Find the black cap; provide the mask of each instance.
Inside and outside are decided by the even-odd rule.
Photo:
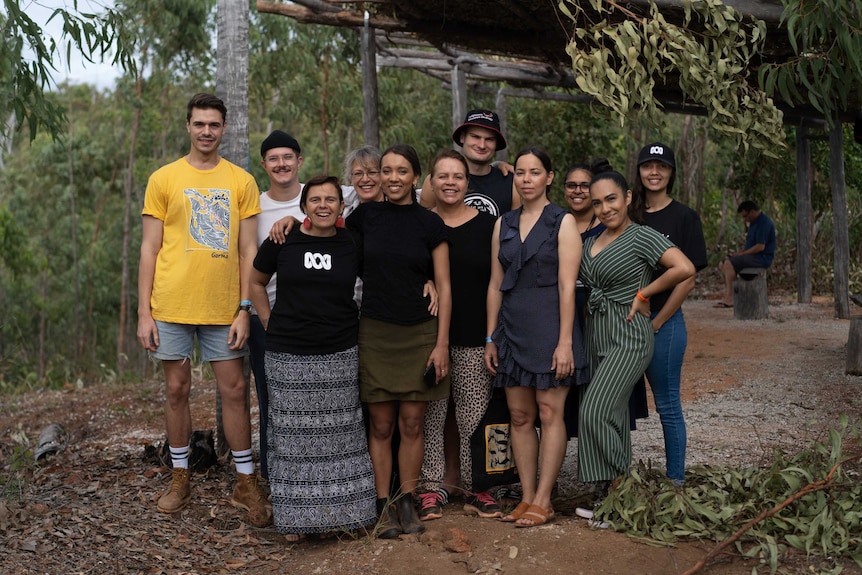
[[[507,147],[506,140],[501,131],[499,118],[497,114],[489,110],[479,109],[468,111],[463,123],[453,132],[452,139],[458,146],[462,145],[461,140],[462,133],[468,126],[475,126],[487,129],[493,131],[497,136],[497,144],[496,151],[503,150]]]
[[[641,149],[638,158],[637,165],[639,166],[649,161],[659,161],[675,169],[675,158],[673,149],[663,143],[657,142],[645,146]]]
[[[280,130],[274,130],[270,135],[265,138],[261,145],[261,157],[263,158],[269,149],[284,147],[292,149],[298,154],[301,154],[300,146],[296,139],[287,133]]]

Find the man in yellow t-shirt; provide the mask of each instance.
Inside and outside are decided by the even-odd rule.
[[[218,151],[226,126],[226,107],[220,99],[208,94],[196,94],[188,104],[186,125],[191,144],[189,154],[155,171],[149,179],[142,212],[143,228],[139,274],[138,338],[154,359],[162,360],[166,383],[166,426],[173,467],[172,486],[158,501],[158,510],[169,514],[181,510],[190,502],[189,441],[192,428],[189,401],[191,382],[191,357],[196,337],[202,360],[210,361],[222,399],[222,416],[226,438],[236,464],[237,484],[230,503],[248,511],[249,522],[262,528],[272,522],[272,510],[257,482],[251,448],[250,421],[246,402],[245,379],[242,372],[250,321],[249,278],[257,249],[256,216],[260,211],[258,190],[252,175],[219,156]]]

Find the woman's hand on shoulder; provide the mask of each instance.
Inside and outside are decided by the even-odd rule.
[[[294,225],[299,225],[299,221],[292,216],[287,216],[275,222],[269,231],[268,238],[276,244],[284,244],[286,235],[290,232]]]

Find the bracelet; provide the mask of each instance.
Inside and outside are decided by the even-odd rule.
[[[485,339],[485,344],[494,342],[491,336],[487,336]]]
[[[638,290],[636,296],[638,300],[645,303],[648,302],[650,298],[643,295],[640,290]]]
[[[253,306],[252,301],[245,299],[247,300],[241,300],[240,305],[241,306],[247,305],[249,306]]]

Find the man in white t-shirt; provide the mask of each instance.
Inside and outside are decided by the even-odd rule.
[[[299,180],[299,171],[303,162],[300,145],[295,138],[281,130],[275,130],[261,143],[261,164],[269,177],[270,185],[268,190],[260,194],[260,203],[261,211],[257,218],[257,245],[262,245],[274,223],[283,218],[290,216],[301,222],[305,217],[300,208],[300,199],[303,185]],[[268,394],[264,368],[265,330],[255,313],[251,318],[249,342],[251,365],[254,375],[259,407],[260,423],[259,427],[261,476],[268,480],[267,445]],[[353,207],[357,200],[353,187],[342,187],[345,205]],[[273,275],[267,287],[267,293],[271,307],[274,306],[276,291],[276,274]]]

